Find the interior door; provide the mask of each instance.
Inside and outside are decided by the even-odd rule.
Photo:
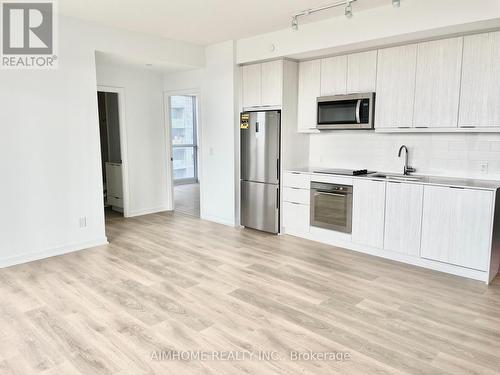
[[[247,112],[241,116],[249,115],[248,126],[241,126],[241,180],[250,181],[274,184],[279,184],[279,141],[280,131],[279,127],[280,121],[280,113],[276,111],[271,111],[267,112]]]

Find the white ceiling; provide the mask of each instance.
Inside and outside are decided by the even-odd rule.
[[[290,21],[293,14],[306,9],[333,3],[338,0],[141,0],[58,0],[58,7],[61,14],[98,23],[104,25],[204,45],[234,39],[238,39],[285,28],[290,26]],[[359,0],[353,3],[354,17],[356,11],[390,4],[391,0]],[[343,6],[307,17],[301,18],[300,23],[310,22],[340,15],[344,12]]]

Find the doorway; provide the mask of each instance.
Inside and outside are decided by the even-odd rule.
[[[98,88],[97,96],[98,102],[99,128],[100,138],[102,171],[103,193],[103,201],[106,220],[110,220],[124,217],[127,213],[127,204],[125,184],[125,169],[123,157],[125,151],[123,117],[121,102],[122,93],[115,89]]]
[[[199,146],[198,95],[190,94],[192,95],[171,95],[168,99],[171,148],[172,174],[171,179],[173,182],[174,210],[186,214],[199,217],[200,213]]]

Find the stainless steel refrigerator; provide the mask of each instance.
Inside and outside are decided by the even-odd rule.
[[[252,228],[272,233],[279,233],[279,213],[280,191],[279,187],[280,171],[280,131],[281,115],[279,111],[263,111],[261,112],[245,112],[241,114],[241,122],[240,126],[241,138],[241,225]]]

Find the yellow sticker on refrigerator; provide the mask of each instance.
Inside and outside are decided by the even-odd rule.
[[[250,114],[248,113],[242,113],[241,116],[241,120],[240,129],[248,129],[249,127]]]

